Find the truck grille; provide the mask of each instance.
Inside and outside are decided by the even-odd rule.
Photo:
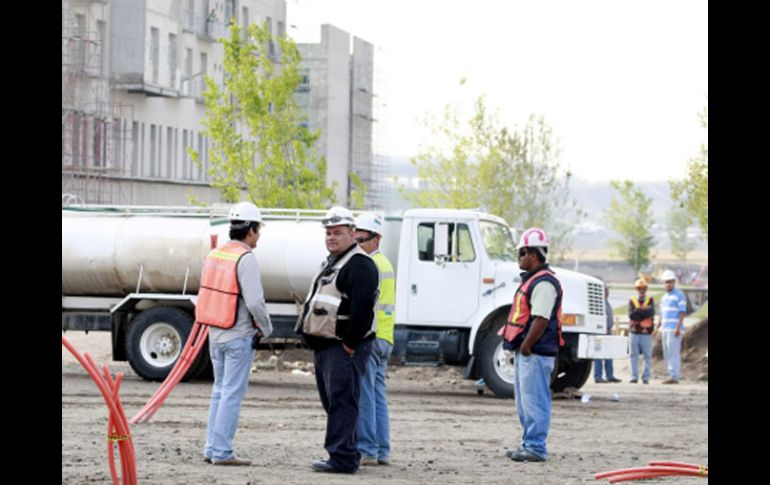
[[[604,316],[605,312],[604,296],[603,285],[589,282],[588,285],[588,311],[589,315]]]

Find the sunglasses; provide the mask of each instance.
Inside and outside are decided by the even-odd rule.
[[[527,249],[523,248],[518,251],[518,255],[520,258],[526,256],[529,252]]]
[[[359,243],[364,243],[373,240],[376,236],[376,234],[370,233],[370,235],[368,236],[361,236],[354,239]]]
[[[352,225],[353,223],[352,219],[346,217],[334,216],[330,218],[325,218],[321,220],[323,225],[336,225],[341,223],[348,224]]]

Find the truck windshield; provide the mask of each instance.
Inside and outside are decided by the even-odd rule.
[[[487,221],[480,221],[480,229],[487,252],[490,258],[494,260],[513,261],[517,261],[514,241],[508,227],[498,223]]]

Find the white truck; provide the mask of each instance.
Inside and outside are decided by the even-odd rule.
[[[228,240],[227,205],[210,208],[82,205],[62,207],[62,329],[112,331],[113,360],[128,360],[135,373],[148,380],[163,380],[176,361],[191,329],[202,261],[210,249]],[[409,209],[400,217],[386,217],[382,249],[396,269],[396,312],[395,345],[392,362],[410,365],[464,365],[466,378],[482,378],[497,396],[513,396],[513,355],[504,351],[497,331],[507,318],[520,278],[515,249],[515,236],[502,218],[475,210],[437,209]],[[312,279],[326,255],[321,211],[276,209],[262,209],[266,224],[255,252],[261,269],[266,300],[276,330],[261,346],[276,349],[300,343],[292,330]],[[600,279],[554,267],[563,287],[563,335],[566,342],[558,357],[551,389],[580,388],[589,376],[593,358],[622,358],[628,355],[627,337],[605,335],[604,287]],[[188,379],[212,374],[206,348],[187,373]]]

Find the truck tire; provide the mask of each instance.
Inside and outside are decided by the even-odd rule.
[[[502,347],[503,339],[496,333],[503,324],[502,320],[494,323],[488,333],[484,336],[479,348],[479,355],[480,359],[479,366],[480,373],[486,384],[496,396],[503,398],[514,398],[513,375],[513,353],[505,352]]]
[[[484,337],[480,346],[480,372],[486,384],[496,396],[503,398],[514,398],[514,352],[504,352],[502,345],[502,338],[496,334],[505,322],[501,320],[492,325],[491,329]],[[571,365],[569,373],[560,368],[562,360],[557,355],[554,365],[554,369],[551,375],[551,390],[558,393],[566,387],[581,387],[587,379],[591,371],[590,361],[584,376],[582,368],[579,363]]]
[[[578,389],[582,387],[588,379],[591,373],[593,360],[583,359],[572,360],[565,364],[568,360],[564,358],[557,359],[558,366],[558,370],[552,379],[551,388],[553,392],[561,392],[568,387],[572,387]]]
[[[184,310],[174,307],[155,307],[139,313],[130,323],[126,337],[126,351],[129,363],[134,371],[142,378],[152,381],[162,381],[169,374],[177,360],[187,340],[194,321],[191,315]],[[204,369],[209,358],[207,341],[182,380],[187,380],[193,378]]]

